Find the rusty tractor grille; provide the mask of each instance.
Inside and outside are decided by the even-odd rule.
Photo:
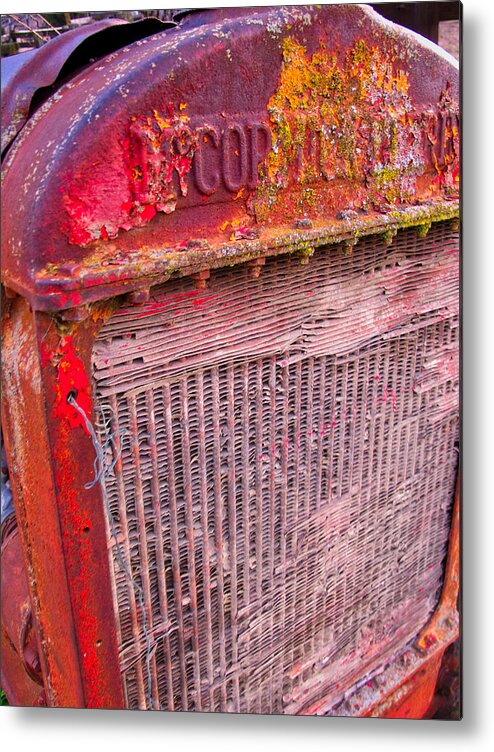
[[[339,701],[346,690],[390,659],[416,636],[437,604],[443,573],[457,465],[458,419],[458,237],[447,222],[434,224],[425,237],[414,229],[402,229],[389,247],[378,236],[361,239],[352,250],[339,244],[318,249],[306,266],[294,254],[268,258],[260,278],[252,279],[245,265],[212,272],[208,290],[196,290],[188,277],[155,287],[149,304],[119,310],[102,329],[93,352],[96,404],[111,407],[112,431],[125,431],[120,457],[106,486],[119,547],[144,597],[141,604],[118,560],[115,539],[108,533],[121,666],[128,708],[153,706],[167,709],[279,713],[305,712],[321,696]]]

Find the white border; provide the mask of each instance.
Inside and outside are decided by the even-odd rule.
[[[0,724],[3,749],[10,752],[47,747],[52,752],[123,751],[171,750],[204,752],[225,750],[239,752],[270,748],[291,752],[338,750],[353,746],[365,752],[397,752],[425,750],[488,749],[494,737],[494,673],[493,669],[494,635],[492,568],[494,495],[492,437],[494,430],[493,398],[494,364],[490,356],[494,348],[493,294],[494,220],[493,118],[492,111],[494,68],[494,4],[488,0],[464,0],[464,98],[463,102],[464,214],[464,275],[463,279],[464,343],[463,411],[464,440],[463,463],[464,489],[464,720],[460,723],[383,721],[375,720],[146,713],[0,708]],[[4,0],[2,11],[22,12],[113,9],[129,10],[153,7],[151,3],[119,1],[77,3],[54,0],[20,0],[21,10],[10,0]],[[178,1],[160,7],[210,7],[214,3],[197,0],[186,3]],[[218,1],[217,6],[237,5],[241,3]],[[253,1],[250,6],[267,4]]]

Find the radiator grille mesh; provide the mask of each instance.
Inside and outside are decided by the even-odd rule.
[[[290,255],[268,259],[259,280],[250,279],[246,267],[213,271],[208,290],[198,291],[187,278],[155,288],[149,305],[119,310],[104,326],[94,347],[93,368],[97,403],[112,406],[112,428],[126,430],[121,457],[106,487],[118,538],[130,569],[142,588],[152,646],[151,687],[147,687],[142,615],[135,594],[119,567],[112,538],[109,545],[121,663],[128,708],[145,707],[148,693],[164,709],[275,713],[301,711],[322,694],[338,700],[354,682],[383,663],[412,640],[435,607],[442,578],[457,464],[458,332],[458,239],[445,223],[437,223],[422,239],[414,229],[401,231],[390,247],[377,238],[362,239],[351,252],[338,245],[318,250],[306,267]]]

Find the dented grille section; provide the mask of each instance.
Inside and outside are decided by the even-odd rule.
[[[147,696],[164,709],[305,713],[323,695],[336,703],[353,684],[383,664],[415,637],[436,605],[442,579],[456,471],[458,431],[458,239],[448,223],[436,223],[424,238],[414,229],[401,230],[389,247],[378,237],[363,238],[351,251],[340,245],[318,249],[307,266],[294,256],[269,258],[259,279],[251,279],[245,266],[212,272],[208,290],[195,290],[187,278],[155,288],[146,306],[119,310],[102,329],[94,349],[93,366],[97,404],[112,407],[111,429],[125,431],[120,459],[106,484],[118,540],[129,569],[142,589],[151,644],[149,663],[152,687],[147,686],[146,640],[140,604],[117,560],[115,542],[108,533],[121,666],[128,708],[146,707]]]

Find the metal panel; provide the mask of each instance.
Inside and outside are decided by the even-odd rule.
[[[259,278],[254,280],[248,267],[215,271],[206,290],[192,289],[189,280],[180,280],[155,288],[147,305],[120,309],[101,330],[92,353],[97,406],[107,418],[107,430],[122,438],[114,474],[105,481],[111,513],[108,532],[121,665],[128,707],[263,712],[301,712],[324,695],[326,704],[337,703],[356,681],[380,668],[419,634],[437,605],[442,581],[456,474],[458,348],[457,235],[447,222],[435,224],[427,236],[412,229],[401,231],[391,246],[371,236],[352,248],[343,244],[318,250],[308,266],[291,256],[268,259]]]
[[[30,119],[10,149],[4,162],[2,202],[2,279],[6,286],[27,297],[35,308],[54,311],[101,300],[157,281],[160,275],[223,264],[228,259],[276,253],[279,246],[314,247],[344,236],[352,238],[414,222],[442,219],[458,212],[459,150],[459,82],[456,62],[433,44],[386,21],[368,7],[357,4],[212,10],[187,20],[179,27],[138,41],[88,66],[55,93]],[[115,28],[116,35],[132,28],[124,25]]]
[[[48,705],[64,707],[121,707],[123,700],[117,655],[102,503],[98,487],[89,488],[95,450],[80,418],[66,401],[69,393],[75,390],[85,410],[91,414],[91,395],[86,374],[98,319],[97,311],[82,325],[65,327],[44,314],[33,313],[26,301],[17,296],[2,311],[3,358],[2,381],[4,403],[2,426],[7,449],[11,480],[39,646],[40,659]]]

